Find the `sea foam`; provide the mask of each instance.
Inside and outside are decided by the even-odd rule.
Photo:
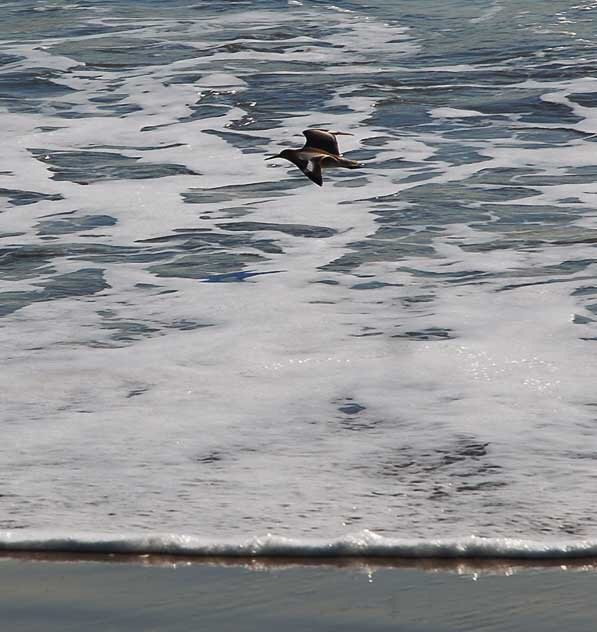
[[[471,558],[525,560],[560,560],[597,557],[597,541],[549,541],[529,540],[511,537],[489,538],[470,536],[456,539],[440,538],[427,540],[383,537],[366,529],[337,539],[311,539],[286,537],[269,534],[247,538],[214,540],[190,535],[160,534],[117,535],[111,534],[60,534],[48,532],[24,532],[6,531],[0,532],[0,551],[88,554],[125,554],[212,557],[239,557],[343,558],[348,557],[373,558],[438,559],[467,559]]]

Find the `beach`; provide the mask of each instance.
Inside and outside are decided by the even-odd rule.
[[[65,557],[51,560],[4,558],[0,560],[0,608],[3,630],[10,632],[68,632],[77,630],[121,632],[254,631],[392,630],[398,632],[437,632],[506,630],[531,632],[592,631],[597,617],[597,575],[593,563],[574,564],[566,570],[556,566],[545,568],[504,563],[496,564],[446,563],[404,564],[358,560],[339,564],[292,561],[210,561],[162,559],[83,560]]]

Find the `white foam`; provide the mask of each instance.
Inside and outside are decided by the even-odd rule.
[[[52,248],[34,229],[50,213],[107,214],[118,220],[114,227],[103,227],[95,242],[122,247],[183,228],[234,236],[232,207],[248,222],[324,226],[336,232],[320,239],[281,233],[271,227],[219,252],[264,257],[246,266],[256,272],[282,271],[228,284],[155,276],[146,262],[113,263],[64,254],[33,278],[5,282],[6,291],[38,291],[37,282],[85,267],[101,267],[110,287],[92,296],[34,303],[3,319],[4,368],[0,380],[4,395],[2,463],[13,473],[2,498],[5,514],[22,526],[65,528],[53,537],[16,529],[0,538],[0,547],[242,555],[558,556],[595,554],[592,540],[582,540],[590,525],[569,523],[594,511],[591,440],[596,372],[592,348],[578,337],[591,335],[592,324],[572,324],[572,315],[586,308],[573,291],[594,281],[595,264],[573,274],[540,272],[567,259],[593,259],[593,245],[477,249],[509,234],[489,221],[420,216],[420,226],[408,222],[409,205],[399,197],[422,184],[408,177],[433,168],[425,184],[447,188],[485,169],[532,168],[543,174],[564,174],[569,167],[594,165],[594,145],[580,141],[561,146],[533,148],[513,137],[465,142],[489,160],[462,164],[437,159],[440,150],[457,142],[438,127],[455,123],[463,128],[478,111],[444,106],[429,109],[435,125],[398,130],[369,124],[381,97],[363,78],[380,60],[382,73],[450,72],[455,80],[432,89],[478,87],[479,66],[460,64],[409,66],[403,58],[420,50],[410,31],[358,13],[348,14],[307,6],[299,11],[228,12],[187,26],[159,21],[138,24],[138,37],[162,37],[169,27],[183,44],[197,47],[197,58],[134,71],[96,72],[80,70],[59,80],[78,91],[55,101],[70,104],[87,117],[64,119],[51,112],[3,115],[4,145],[0,159],[1,187],[62,194],[65,200],[6,208],[0,216],[0,231],[26,233],[8,242]],[[210,130],[225,131],[251,112],[251,104],[224,105],[211,118],[188,120],[200,92],[216,88],[229,94],[251,88],[252,76],[277,61],[280,75],[305,73],[294,62],[326,60],[314,74],[344,76],[344,85],[325,102],[325,110],[290,114],[269,130],[237,131],[271,141],[263,152],[301,143],[304,127],[326,124],[356,134],[340,140],[344,152],[363,148],[368,140],[384,141],[376,158],[351,181],[329,175],[322,190],[308,182],[277,199],[256,191],[252,197],[198,205],[184,203],[181,192],[302,177],[293,166],[264,162],[260,153],[246,153]],[[35,160],[26,148],[102,151],[106,144],[125,156],[184,165],[202,175],[96,182],[87,186],[53,179],[48,163]],[[238,42],[259,40],[260,30],[295,20],[310,28],[325,19],[337,48],[318,48],[317,42],[289,36],[283,53],[247,51],[200,56],[224,26],[238,30]],[[403,211],[414,241],[435,222],[442,227],[428,243],[434,254],[399,252],[405,241],[376,235],[382,211]],[[592,184],[537,186],[521,204],[554,204],[571,194],[585,202],[577,228],[592,226],[590,206],[597,189]],[[10,48],[26,58],[20,65],[68,71],[76,62],[42,52],[26,41]],[[90,98],[114,87],[140,110],[107,120]],[[540,89],[551,102],[570,104],[565,91],[595,87],[581,81],[518,84],[521,89]],[[128,346],[115,344],[110,334],[120,321],[145,326],[155,331]],[[342,273],[334,261],[357,256],[369,239],[371,258]],[[546,544],[531,538],[544,530],[578,533]],[[573,107],[583,118],[576,129],[597,130],[590,108]],[[149,536],[75,534],[113,526],[117,533],[149,532]],[[525,535],[529,540],[459,537],[468,533]],[[426,341],[407,334],[444,329],[447,338]],[[463,456],[461,446],[488,444],[486,456]],[[168,83],[167,79],[192,71],[200,77],[195,84]],[[211,326],[185,332],[172,325],[182,320]],[[153,535],[158,530],[201,534],[204,538]],[[273,239],[281,252],[259,250],[259,240]],[[378,168],[378,162],[399,158],[409,166]],[[71,234],[68,243],[90,243],[85,234]],[[351,402],[364,408],[359,415],[342,412]],[[373,280],[380,286],[360,291],[357,286]],[[417,540],[384,537],[409,533]],[[47,124],[64,128],[39,132]],[[279,535],[247,538],[270,531]]]
[[[186,535],[164,534],[123,535],[105,534],[62,534],[0,531],[0,551],[39,552],[158,555],[171,555],[209,557],[258,557],[341,558],[347,557],[376,558],[430,559],[457,559],[570,560],[597,556],[597,542],[589,540],[579,542],[526,540],[517,538],[481,538],[472,536],[455,539],[441,539],[425,540],[389,538],[365,530],[333,540],[303,539],[277,536],[270,534],[244,539],[230,539],[212,540]]]

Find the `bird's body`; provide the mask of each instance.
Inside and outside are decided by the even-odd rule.
[[[323,185],[322,168],[337,167],[353,169],[360,167],[360,163],[345,158],[340,154],[336,137],[338,135],[352,135],[344,132],[335,132],[319,129],[308,129],[303,131],[306,141],[302,149],[286,149],[278,154],[265,159],[283,158],[295,164],[305,175],[319,186]]]

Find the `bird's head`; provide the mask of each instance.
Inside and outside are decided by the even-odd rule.
[[[267,160],[271,160],[277,158],[289,159],[289,157],[292,153],[292,150],[284,149],[283,151],[278,154],[272,155],[264,159]]]

